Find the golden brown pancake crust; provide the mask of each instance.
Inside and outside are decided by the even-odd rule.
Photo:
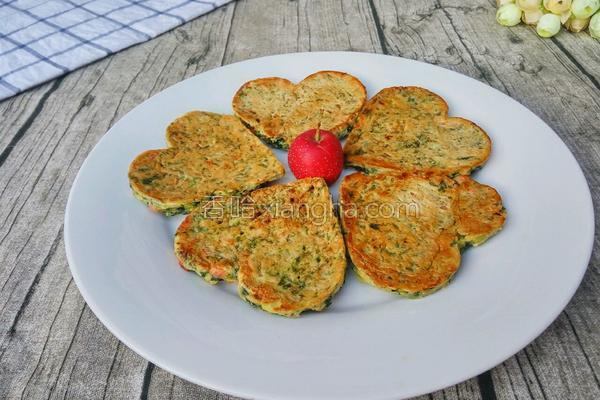
[[[344,242],[326,183],[321,178],[308,178],[284,185],[275,185],[253,191],[239,203],[221,203],[222,214],[215,213],[215,205],[195,209],[182,223],[177,231],[175,239],[175,254],[184,268],[199,273],[208,283],[216,283],[221,280],[238,282],[240,296],[252,304],[268,312],[285,316],[294,317],[307,310],[323,310],[344,282],[346,265]]]
[[[493,188],[478,183],[468,177],[461,177],[458,181],[438,176],[424,177],[412,174],[388,174],[368,175],[357,173],[345,177],[341,186],[342,221],[347,248],[359,276],[372,285],[410,297],[417,297],[429,294],[447,284],[459,267],[461,248],[467,245],[478,245],[502,228],[505,218],[505,212],[499,195]]]
[[[294,317],[307,310],[320,311],[328,305],[332,297],[343,284],[346,266],[344,242],[326,183],[321,178],[307,178],[285,185],[276,185],[255,191],[251,195],[256,204],[265,204],[266,206],[245,229],[246,249],[239,256],[240,261],[238,275],[239,294],[242,298],[268,312],[290,317]]]
[[[247,192],[265,183],[280,178],[284,173],[284,168],[271,151],[244,127],[236,117],[198,111],[194,111],[181,116],[171,123],[167,129],[167,142],[170,148],[158,150],[149,150],[136,157],[129,167],[129,181],[135,196],[154,210],[170,215],[189,212],[201,201],[216,195],[228,196]]]
[[[345,136],[352,127],[357,116],[366,101],[366,91],[362,83],[356,78],[346,73],[335,71],[319,71],[307,77],[299,83],[295,84],[286,79],[274,77],[257,79],[247,82],[238,90],[233,99],[232,104],[235,114],[260,138],[279,148],[288,148],[295,137],[307,130],[319,127],[325,130],[331,131],[339,137]]]
[[[420,87],[391,87],[382,90],[369,100],[358,117],[357,122],[344,147],[347,164],[371,172],[397,171],[402,173],[413,172],[448,175],[467,174],[485,163],[491,151],[491,141],[485,132],[473,122],[457,117],[448,117],[448,107],[446,102],[434,93]]]

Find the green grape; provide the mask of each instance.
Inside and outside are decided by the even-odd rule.
[[[583,19],[591,17],[595,13],[600,9],[600,0],[573,0],[571,8],[572,13],[576,18]]]
[[[551,14],[546,14],[542,16],[538,22],[536,30],[539,36],[547,38],[551,37],[555,35],[560,31],[561,25],[560,17],[557,15],[549,13]]]
[[[521,14],[522,12],[520,8],[514,4],[505,4],[499,8],[496,14],[496,19],[499,24],[505,26],[514,26],[520,23],[521,19]]]
[[[510,4],[515,3],[515,0],[496,0],[497,7],[500,7],[506,4]]]

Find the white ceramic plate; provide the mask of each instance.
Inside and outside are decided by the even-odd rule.
[[[589,263],[593,236],[593,208],[587,183],[574,157],[550,127],[523,106],[498,91],[468,77],[425,63],[381,55],[337,52],[290,54],[250,60],[209,71],[168,88],[132,110],[109,130],[87,158],[72,187],[64,221],[67,255],[73,276],[88,305],[113,334],[146,359],[183,378],[209,388],[244,397],[262,399],[395,399],[429,392],[463,381],[497,365],[532,341],[556,318],[575,292]],[[298,81],[312,72],[326,69],[343,70],[362,79],[371,96],[387,85],[416,85],[431,89],[448,100],[451,114],[471,119],[484,128],[493,140],[492,157],[475,178],[499,189],[509,214],[504,231],[484,245],[466,252],[459,272],[449,287],[421,300],[407,300],[358,282],[350,269],[346,284],[326,311],[289,319],[266,314],[237,299],[233,285],[209,286],[193,273],[187,273],[178,267],[172,251],[173,234],[182,217],[167,218],[152,212],[131,196],[126,173],[130,161],[142,150],[165,147],[164,131],[169,121],[192,109],[231,113],[230,101],[237,88],[248,80],[268,76],[280,76]],[[276,152],[285,164],[286,153]],[[337,198],[337,185],[331,189]]]

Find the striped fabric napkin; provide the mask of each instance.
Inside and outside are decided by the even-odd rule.
[[[208,12],[232,0],[28,0],[0,0],[0,101],[32,87],[135,44],[146,41],[162,33]]]

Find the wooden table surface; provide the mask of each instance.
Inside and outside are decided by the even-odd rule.
[[[345,50],[391,54],[435,64],[463,73],[494,87],[521,102],[552,126],[578,159],[589,182],[597,208],[600,198],[600,43],[585,34],[562,33],[553,39],[541,39],[528,27],[503,28],[494,23],[495,0],[239,0],[146,43],[134,47],[0,103],[0,398],[67,398],[74,399],[125,398],[228,399],[232,398],[184,381],[142,359],[109,333],[85,304],[69,272],[64,250],[63,219],[68,193],[76,173],[88,153],[112,124],[141,102],[169,86],[191,76],[228,63],[271,54],[302,51]],[[422,398],[441,399],[600,399],[600,243],[596,234],[595,251],[580,289],[561,316],[529,346],[486,374]]]

